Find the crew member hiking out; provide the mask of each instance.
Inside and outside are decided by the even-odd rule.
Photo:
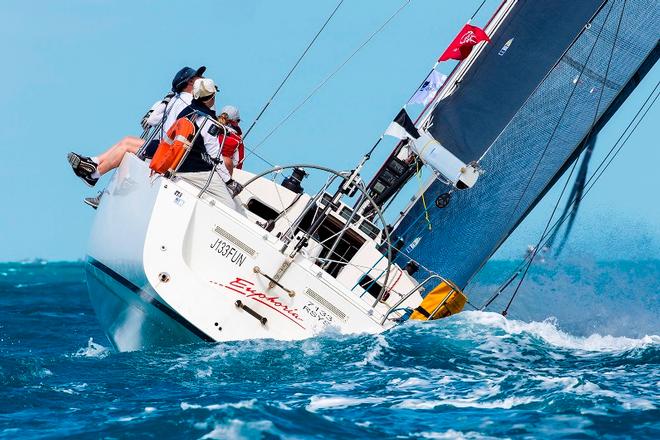
[[[196,70],[189,67],[184,67],[177,72],[172,81],[172,91],[162,100],[154,104],[142,120],[142,125],[145,130],[162,123],[162,131],[157,138],[162,137],[176,120],[177,115],[187,106],[191,104],[194,80],[201,78],[207,67],[203,66]],[[68,153],[67,158],[75,174],[89,186],[94,186],[102,175],[118,167],[127,151],[134,154],[144,145],[144,140],[134,136],[126,136],[107,150],[97,156],[89,157],[73,152]],[[158,143],[157,139],[154,144],[147,148],[147,157],[151,156]]]

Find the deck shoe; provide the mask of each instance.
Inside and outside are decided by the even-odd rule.
[[[71,166],[75,174],[89,186],[93,187],[97,183],[99,179],[91,176],[97,169],[97,164],[88,157],[79,155],[74,152],[67,153],[67,159]]]
[[[103,194],[101,191],[96,197],[89,197],[84,199],[84,203],[90,206],[94,209],[97,209],[100,203],[100,200]]]

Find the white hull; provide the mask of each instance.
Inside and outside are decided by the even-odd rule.
[[[255,221],[221,205],[205,195],[198,199],[199,190],[184,182],[171,180],[158,176],[150,177],[146,164],[132,155],[127,155],[105,191],[93,226],[88,253],[87,273],[91,301],[107,335],[117,349],[123,351],[202,340],[222,341],[264,338],[291,340],[311,337],[330,327],[342,333],[366,332],[377,333],[396,325],[393,319],[380,324],[391,305],[380,303],[373,308],[374,298],[349,282],[329,275],[303,253],[296,254],[292,260],[282,250],[283,242],[257,225]],[[270,282],[264,274],[278,279],[280,287]],[[418,294],[409,299],[419,305]],[[347,266],[344,278],[352,274]],[[291,297],[284,289],[294,291]],[[248,308],[237,307],[237,301]]]

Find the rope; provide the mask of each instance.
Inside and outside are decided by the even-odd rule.
[[[260,159],[271,167],[275,168],[276,165],[275,165],[265,158],[246,146],[245,145],[245,149],[249,151],[248,152],[254,155],[258,158]],[[243,163],[245,159],[245,156],[244,159],[239,162],[242,163]]]
[[[289,78],[313,45],[344,1],[345,0],[340,0],[335,8],[303,52],[272,95],[265,104],[257,116],[248,129],[242,139],[245,140],[260,118],[269,106],[280,90]]]
[[[421,198],[424,210],[424,214],[426,222],[427,222],[429,231],[433,230],[432,229],[432,223],[431,223],[428,211],[427,205],[425,199],[424,192],[421,193]],[[423,185],[422,179],[421,176],[421,170],[419,166],[419,161],[416,161],[417,172],[416,173],[420,187],[420,191],[422,189]]]
[[[320,83],[296,106],[273,128],[269,131],[263,139],[254,147],[252,152],[261,146],[288,120],[331,79],[365,46],[393,20],[412,0],[406,0],[386,21],[363,42],[355,51],[332,72]]]
[[[556,203],[535,248],[532,251],[531,255],[522,275],[506,307],[502,312],[502,316],[506,316],[510,307],[525,279],[529,269],[533,263],[535,258],[539,251],[541,243],[544,239],[557,210],[572,176],[576,168],[578,161],[576,160],[558,198]],[[623,0],[623,4],[618,22],[611,49],[606,70],[593,119],[590,127],[588,131],[587,137],[591,136],[594,127],[597,121],[601,103],[605,87],[609,74],[614,51],[618,38],[620,27],[625,10],[627,0]],[[567,102],[568,105],[583,73],[595,48],[598,44],[602,31],[606,27],[609,16],[616,2],[614,1],[607,14],[601,28],[579,75],[578,80],[574,85],[570,96]],[[563,118],[563,111],[546,148],[552,140],[562,118]]]

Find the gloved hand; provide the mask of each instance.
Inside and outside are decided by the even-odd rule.
[[[150,116],[153,112],[153,110],[149,110],[144,116],[141,121],[141,123],[140,123],[143,129],[146,130],[150,128],[150,126],[147,122]]]
[[[234,198],[243,190],[243,186],[239,183],[232,179],[231,179],[226,182],[225,183],[230,194],[232,198]]]

